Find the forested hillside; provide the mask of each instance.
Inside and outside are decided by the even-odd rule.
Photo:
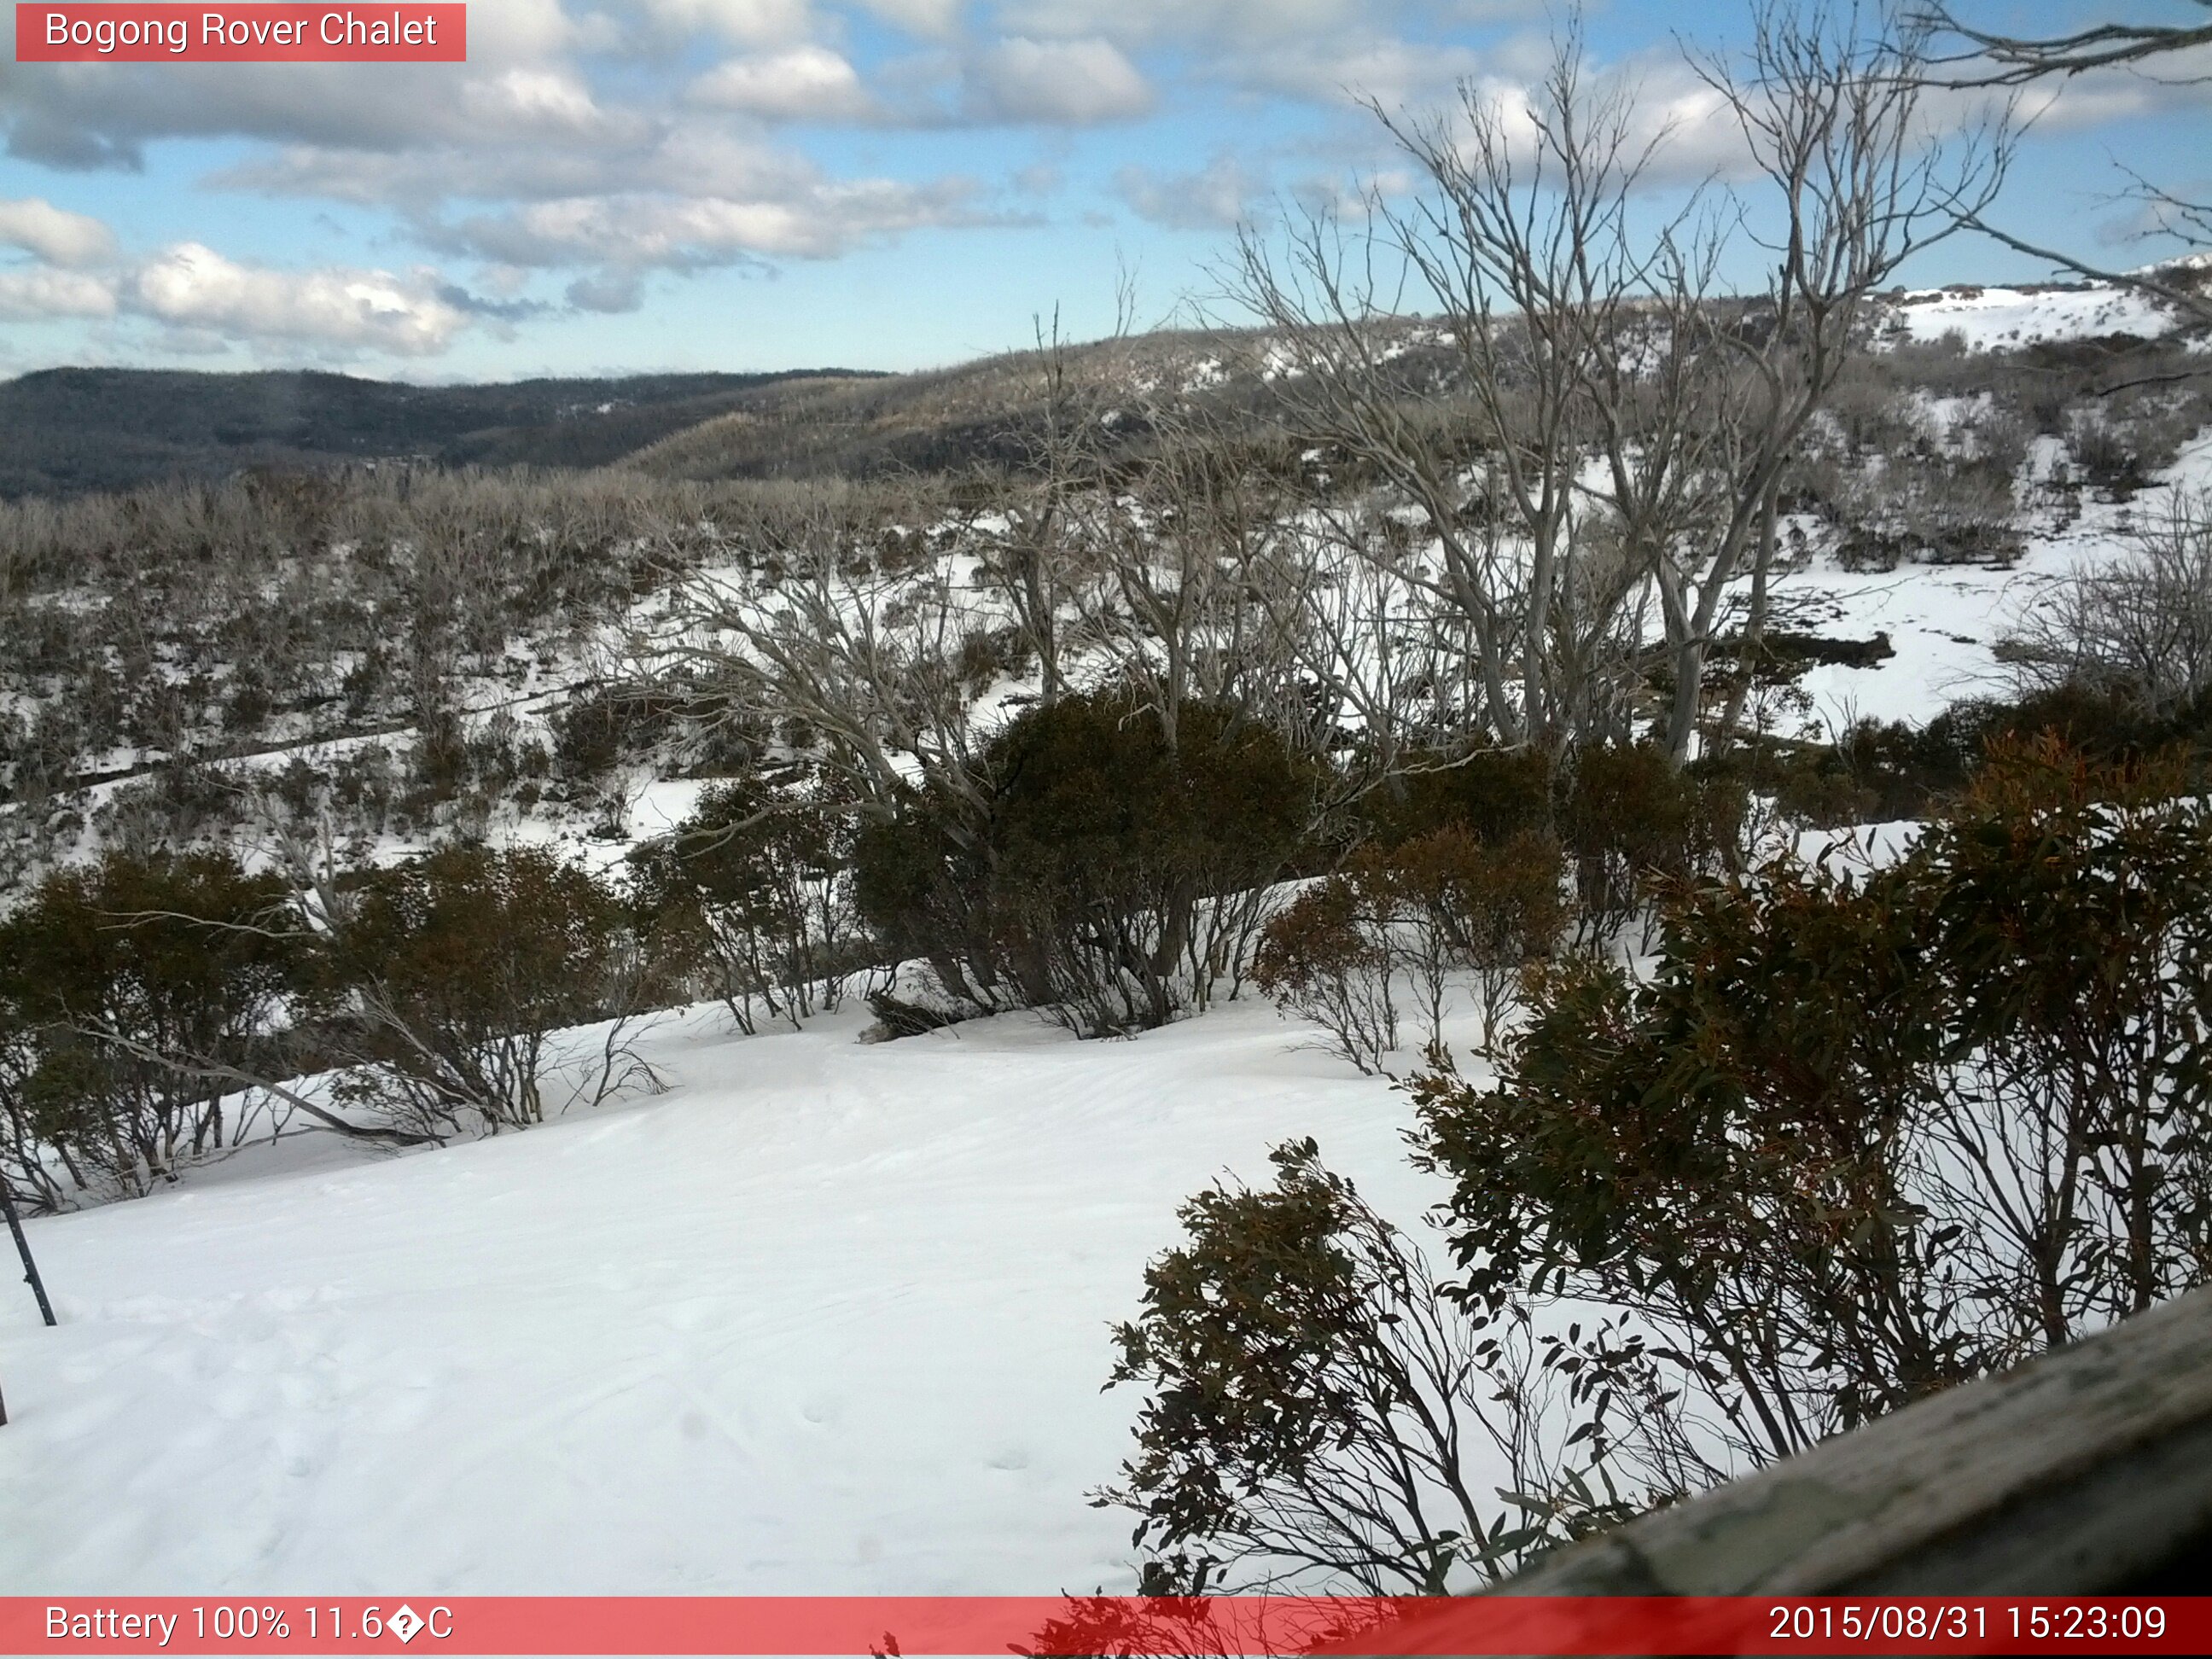
[[[216,480],[248,467],[325,468],[349,460],[424,459],[443,463],[571,467],[599,465],[738,404],[746,396],[787,380],[818,379],[812,370],[768,375],[687,374],[523,381],[495,386],[416,386],[318,373],[205,374],[168,370],[64,368],[37,371],[0,384],[0,497],[69,495],[173,479]]]

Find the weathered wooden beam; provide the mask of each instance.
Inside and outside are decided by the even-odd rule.
[[[1700,1497],[1549,1557],[1503,1588],[1504,1595],[2086,1594],[2204,1589],[2212,1583],[2212,1289],[2202,1289],[2003,1375],[1950,1390]]]

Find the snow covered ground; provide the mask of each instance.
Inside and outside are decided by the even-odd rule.
[[[1895,325],[1911,339],[1927,343],[1956,333],[1971,350],[2015,347],[2043,342],[2128,334],[2154,339],[2176,327],[2174,314],[2165,305],[2136,291],[2101,283],[2020,287],[1959,286],[1909,293],[1896,303]]]
[[[2025,544],[2012,565],[1905,565],[1893,571],[1849,572],[1820,557],[1774,580],[1772,626],[1842,639],[1887,635],[1896,655],[1874,665],[1815,665],[1799,683],[1813,705],[1812,724],[1821,732],[1837,730],[1856,718],[1923,721],[1948,703],[1969,696],[2004,695],[2010,685],[1994,647],[2051,584],[2124,554],[2128,527],[2170,510],[2177,493],[2212,491],[2212,432],[2187,444],[2158,483],[2124,504],[2084,498],[2078,516],[2062,521],[2046,509],[2024,516]]]
[[[378,1161],[311,1140],[240,1158],[168,1194],[28,1224],[63,1323],[46,1331],[10,1273],[0,1299],[0,1376],[12,1421],[0,1440],[0,1593],[1033,1593],[1130,1588],[1127,1516],[1085,1504],[1126,1452],[1134,1391],[1099,1392],[1111,1364],[1108,1323],[1134,1313],[1144,1261],[1176,1237],[1175,1206],[1228,1167],[1260,1183],[1274,1141],[1308,1132],[1388,1210],[1411,1222],[1439,1193],[1403,1160],[1404,1098],[1313,1050],[1264,1003],[1247,1003],[1129,1042],[1079,1043],[1030,1016],[1011,1016],[890,1044],[858,1043],[863,1013],[748,1040],[702,1010],[647,1039],[669,1092],[494,1140]],[[270,1167],[318,1146],[309,1168]]]

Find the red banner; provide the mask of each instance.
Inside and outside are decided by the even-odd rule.
[[[19,62],[459,62],[466,60],[466,7],[460,3],[356,4],[231,3],[204,5],[71,3],[52,4],[18,3],[15,8],[15,56]]]
[[[2212,1598],[1559,1598],[1497,1596],[1430,1599],[1252,1597],[453,1597],[416,1595],[385,1598],[0,1598],[0,1653],[523,1655],[958,1656],[1122,1654],[1135,1659],[1243,1659],[1319,1651],[1366,1655],[2008,1654],[2212,1652]]]

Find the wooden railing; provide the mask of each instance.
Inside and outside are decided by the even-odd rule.
[[[1692,1500],[1552,1556],[1507,1584],[1502,1593],[1529,1595],[2038,1595],[2185,1591],[2212,1589],[2212,1289],[2201,1290],[2005,1374],[1951,1390]]]

